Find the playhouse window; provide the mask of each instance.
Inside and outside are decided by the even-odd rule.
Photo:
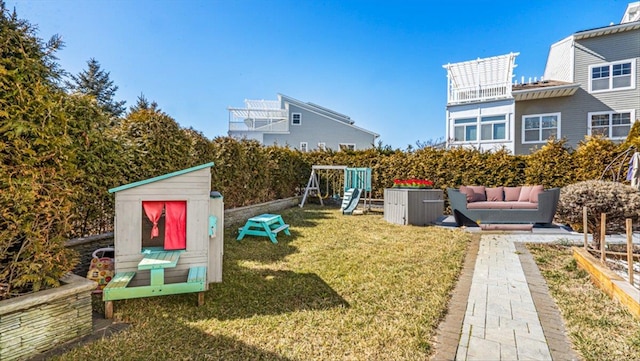
[[[142,232],[141,237],[143,250],[182,250],[186,249],[186,201],[142,201]]]

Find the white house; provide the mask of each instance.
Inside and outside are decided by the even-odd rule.
[[[274,145],[288,146],[303,151],[330,149],[335,150],[347,149],[356,150],[374,147],[376,139],[379,135],[368,130],[355,126],[353,121],[348,116],[312,103],[306,103],[278,93],[277,100],[245,100],[245,108],[239,108],[229,107],[229,136],[240,139],[254,139],[265,145]]]
[[[640,70],[640,1],[628,5],[620,24],[611,25],[577,32],[551,45],[543,77],[539,79],[514,79],[515,60],[519,53],[515,53],[446,65],[448,81],[446,116],[446,130],[447,146],[472,146],[485,151],[504,146],[514,154],[528,154],[535,147],[545,143],[550,137],[565,138],[570,146],[575,146],[588,135],[599,134],[616,141],[623,140],[630,130],[632,123],[640,117]]]

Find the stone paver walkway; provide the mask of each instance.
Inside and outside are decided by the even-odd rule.
[[[502,235],[487,235],[482,237],[475,267],[459,345],[456,360],[551,360],[551,354],[517,253],[511,237]]]
[[[563,238],[566,242],[579,243],[580,239],[576,234],[490,233],[476,236],[476,240],[470,248],[470,253],[451,301],[448,314],[438,331],[436,351],[433,360],[578,360],[576,353],[572,350],[559,312],[533,259],[522,242],[556,242]]]

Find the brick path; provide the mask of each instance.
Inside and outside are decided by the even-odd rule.
[[[562,319],[532,257],[521,242],[548,242],[563,238],[579,241],[575,236],[520,234],[501,234],[475,234],[461,276],[451,299],[448,314],[437,331],[435,360],[575,360],[579,359],[571,347],[564,328]]]

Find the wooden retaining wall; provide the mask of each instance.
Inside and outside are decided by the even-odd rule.
[[[292,197],[268,202],[254,205],[225,210],[224,214],[225,216],[225,227],[236,227],[239,225],[244,225],[247,219],[260,214],[269,213],[277,213],[280,211],[299,205],[301,197],[298,196]]]
[[[87,335],[92,332],[92,317],[91,290],[95,289],[97,283],[75,275],[70,274],[61,280],[65,284],[60,287],[46,290],[6,300],[0,301],[0,360],[24,360],[73,339]]]
[[[579,267],[583,269],[590,274],[592,280],[606,293],[611,297],[617,300],[622,304],[626,306],[630,312],[638,319],[640,319],[640,290],[634,287],[617,274],[601,264],[601,262],[591,255],[588,251],[583,248],[573,247],[573,255]]]

